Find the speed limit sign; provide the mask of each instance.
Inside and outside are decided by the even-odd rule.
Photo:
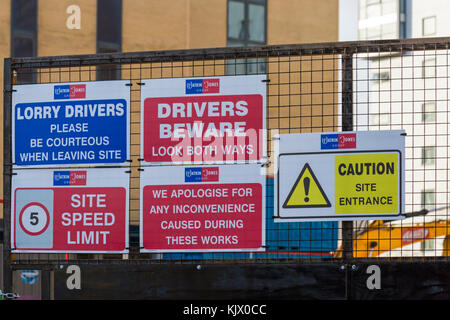
[[[50,221],[50,215],[48,209],[42,204],[38,202],[31,202],[23,207],[19,215],[19,223],[24,232],[30,235],[35,236],[42,234],[48,228]]]
[[[61,170],[53,169],[19,170],[12,180],[11,237],[11,248],[13,252],[69,253],[128,253],[128,203],[129,175],[123,168],[93,169]]]
[[[29,248],[48,249],[53,247],[53,202],[54,194],[53,190],[49,189],[24,188],[15,190],[15,207],[13,219],[16,221],[14,229],[14,241],[16,249],[23,248]]]

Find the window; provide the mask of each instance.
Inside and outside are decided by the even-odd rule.
[[[37,55],[37,0],[13,0],[11,3],[11,57],[31,57]],[[21,70],[17,76],[17,84],[33,83],[37,74],[31,69],[29,70]]]
[[[97,53],[105,53],[120,52],[122,43],[122,0],[97,0]],[[97,67],[97,80],[112,80],[121,78],[119,65],[104,65]]]
[[[436,120],[436,106],[435,102],[427,102],[422,104],[422,121],[425,122],[435,122]]]
[[[358,25],[359,39],[362,40],[389,39],[393,39],[405,35],[405,23],[404,25],[405,11],[404,0],[359,0],[359,18]]]
[[[434,58],[426,58],[428,59],[424,59],[422,66],[422,77],[425,78],[432,78],[436,76],[436,59]]]
[[[366,3],[367,5],[380,4],[381,0],[366,0]]]
[[[382,71],[384,72],[379,72],[373,73],[372,78],[372,80],[379,81],[388,81],[390,78],[390,72],[388,71]]]
[[[227,40],[229,46],[239,46],[262,45],[266,44],[266,6],[267,8],[266,0],[229,0],[228,3]]]
[[[431,146],[432,147],[423,147],[422,150],[422,165],[427,165],[434,164],[435,162],[435,147]]]
[[[227,46],[232,47],[260,45],[265,45],[267,36],[267,4],[266,0],[228,0],[227,23]],[[235,59],[227,61],[227,74],[245,74],[266,73],[265,59]]]
[[[427,251],[434,250],[435,248],[435,239],[425,239],[421,244],[421,250],[423,251]]]
[[[374,18],[379,16],[382,15],[382,8],[381,1],[377,1],[373,2],[370,2],[366,3],[366,17],[369,18]]]
[[[436,16],[432,16],[430,17],[426,17],[422,19],[422,35],[424,36],[428,36],[435,35],[436,33]]]
[[[245,36],[246,32],[245,31],[246,27],[245,14],[245,6],[244,2],[230,1],[228,3],[228,33],[227,37],[228,39],[241,41],[245,40]]]
[[[434,190],[426,190],[421,192],[421,204],[422,208],[429,209],[430,209],[434,208],[435,202],[435,194]]]

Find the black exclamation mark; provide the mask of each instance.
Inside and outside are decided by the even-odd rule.
[[[310,179],[309,177],[305,177],[303,181],[304,187],[305,189],[305,193],[306,197],[304,199],[305,202],[309,202],[309,196],[308,198],[310,183]]]

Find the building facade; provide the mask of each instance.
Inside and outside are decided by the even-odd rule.
[[[447,182],[450,174],[447,156],[449,149],[448,140],[450,132],[447,122],[449,113],[448,96],[448,50],[422,50],[420,51],[385,54],[357,54],[354,64],[356,68],[354,81],[355,101],[355,122],[358,130],[380,130],[405,129],[408,136],[406,140],[406,212],[414,212],[424,209],[433,210],[425,216],[411,218],[391,224],[406,227],[423,225],[430,222],[448,220],[448,212],[446,207],[450,198]],[[355,28],[341,25],[339,39],[344,40],[377,40],[409,38],[445,37],[450,35],[448,24],[450,12],[450,2],[440,0],[418,1],[406,0],[353,0],[340,2],[340,21],[346,21]],[[445,236],[433,239],[429,239],[419,243],[412,243],[396,251],[390,251],[389,255],[433,255],[442,250]]]

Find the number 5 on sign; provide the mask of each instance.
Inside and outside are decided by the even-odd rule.
[[[48,228],[50,220],[50,215],[46,207],[40,203],[36,202],[31,202],[22,209],[19,216],[19,222],[21,227],[23,231],[31,235],[38,235],[44,232]]]

